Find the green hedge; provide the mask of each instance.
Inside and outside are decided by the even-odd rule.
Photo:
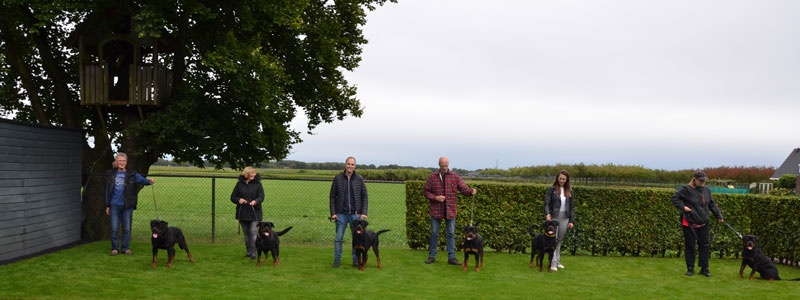
[[[679,213],[672,205],[670,199],[675,189],[582,187],[574,187],[576,226],[570,232],[564,244],[565,249],[573,254],[580,251],[598,255],[662,255],[676,253],[680,255],[683,249],[683,238],[679,223]],[[474,220],[484,220],[480,227],[486,246],[498,251],[527,252],[531,239],[526,229],[531,223],[541,224],[544,220],[543,200],[548,185],[473,183],[469,186],[476,188]],[[714,194],[715,198],[727,222],[743,234],[753,234],[759,236],[762,249],[769,257],[786,258],[794,261],[800,257],[800,235],[796,232],[800,227],[800,198],[731,194]],[[423,194],[424,181],[406,181],[407,229],[407,243],[412,249],[427,248],[430,228],[429,205]],[[713,237],[712,250],[718,256],[738,255],[741,250],[740,240],[723,224],[713,221],[711,233]],[[472,197],[460,196],[456,226],[456,246],[462,245],[463,241],[460,229],[469,222]],[[440,234],[440,248],[444,248],[444,234]]]

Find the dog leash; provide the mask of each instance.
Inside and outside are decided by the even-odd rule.
[[[474,209],[475,195],[475,194],[473,194],[472,197],[471,211],[470,222],[470,226],[473,226]]]
[[[731,230],[741,239],[743,239],[743,236],[730,225],[726,222],[723,222],[723,224],[724,224]]]
[[[156,220],[160,220],[158,213],[156,201],[156,198],[154,189],[154,185],[152,184],[150,184],[153,197],[154,207],[155,214],[156,216]]]

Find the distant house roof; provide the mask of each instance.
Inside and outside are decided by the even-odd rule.
[[[789,155],[783,163],[770,178],[772,180],[777,180],[783,175],[789,174],[794,175],[800,175],[800,148],[795,148]]]

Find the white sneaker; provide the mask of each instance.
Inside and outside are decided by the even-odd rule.
[[[558,271],[558,268],[555,266],[554,266],[550,268],[552,272],[553,271]]]
[[[564,269],[565,267],[561,264],[560,263],[556,266],[559,268]]]

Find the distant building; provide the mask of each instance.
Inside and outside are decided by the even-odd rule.
[[[789,174],[792,175],[800,175],[800,148],[795,148],[789,155],[786,159],[782,164],[770,178],[772,180],[777,180],[783,175]]]

